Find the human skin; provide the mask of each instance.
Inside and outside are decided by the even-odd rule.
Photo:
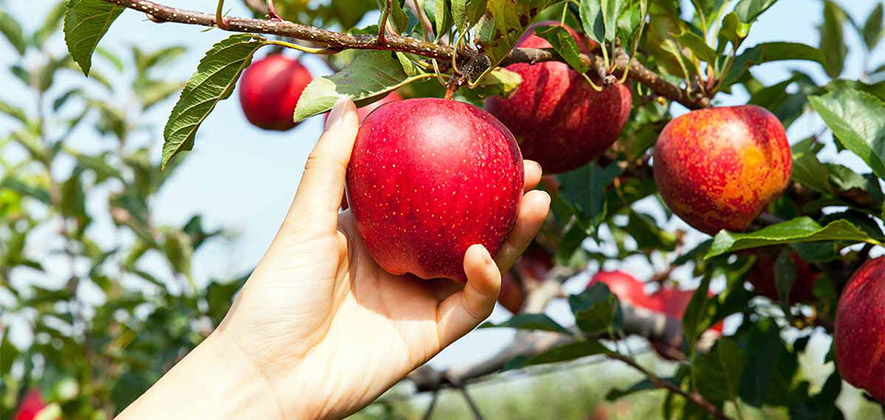
[[[783,126],[773,114],[761,107],[746,105],[692,111],[669,122],[659,136],[654,153],[654,177],[661,195],[672,211],[693,227],[705,233],[714,234],[723,229],[739,232],[747,229],[752,221],[770,204],[777,199],[788,185],[792,170],[791,151]]]
[[[481,245],[470,246],[463,259],[467,282],[464,286],[448,280],[425,281],[386,273],[372,260],[356,232],[350,211],[338,212],[344,190],[345,172],[359,124],[356,109],[350,101],[339,101],[332,110],[326,130],[310,155],[291,207],[274,241],[244,286],[220,327],[117,418],[122,420],[145,419],[337,419],[357,411],[485,319],[493,309],[501,281],[500,272],[508,269],[536,234],[547,214],[550,198],[543,191],[529,191],[540,181],[540,167],[534,162],[525,162],[525,194],[521,200],[516,224],[493,260]]]
[[[879,401],[885,402],[885,256],[869,261],[856,271],[842,292],[837,306],[834,335],[837,367],[842,378],[849,383],[868,392]]]
[[[492,97],[486,101],[485,108],[509,128],[515,136],[526,159],[537,160],[548,174],[560,173],[575,169],[593,160],[604,153],[618,138],[630,114],[632,99],[629,87],[619,83],[597,91],[577,72],[563,62],[545,62],[536,64],[520,63],[507,66],[507,70],[519,73],[524,81],[510,98]],[[526,48],[552,48],[548,42],[530,32],[517,46]],[[586,41],[569,29],[581,49],[586,52]]]

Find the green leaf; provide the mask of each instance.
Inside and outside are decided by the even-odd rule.
[[[570,331],[545,314],[536,313],[538,314],[519,314],[515,315],[505,322],[498,323],[486,322],[478,328],[513,328],[522,330],[541,331],[547,331],[570,335]]]
[[[837,220],[823,227],[809,217],[801,217],[777,224],[769,226],[754,232],[744,233],[734,233],[726,231],[722,231],[715,236],[711,248],[705,257],[707,259],[739,250],[782,244],[822,241],[877,242],[852,224],[843,220]]]
[[[735,7],[734,12],[741,22],[749,24],[755,21],[761,13],[765,11],[774,4],[778,0],[741,0]]]
[[[863,38],[868,50],[871,51],[875,49],[882,37],[883,33],[883,3],[879,2],[876,6],[867,19],[862,30]]]
[[[811,105],[844,146],[863,159],[872,169],[875,174],[881,178],[885,178],[885,102],[870,94],[852,89],[832,91],[826,95],[809,98]]]
[[[585,334],[594,334],[616,329],[622,318],[618,299],[605,284],[600,282],[589,287],[580,294],[570,296],[568,300],[570,307],[576,318],[576,324]]]
[[[199,127],[219,102],[230,96],[241,73],[251,62],[252,56],[264,43],[264,38],[253,35],[234,35],[217,43],[209,50],[200,62],[197,69],[185,86],[178,101],[174,107],[164,130],[164,142],[162,154],[162,168],[166,166],[172,158],[183,151],[192,149],[196,132]]]
[[[114,21],[124,9],[124,7],[102,0],[67,0],[64,16],[64,27],[65,41],[70,54],[80,67],[84,74],[88,76],[91,66],[92,55],[101,39]]]
[[[738,395],[743,371],[748,361],[746,352],[740,349],[736,341],[730,338],[722,338],[716,342],[709,354],[698,354],[692,362],[692,375],[700,393],[713,402],[722,402],[736,399]]]
[[[815,138],[811,137],[796,144],[792,147],[793,165],[792,179],[821,193],[830,193],[832,189],[829,182],[830,172],[826,166],[817,157],[817,153],[823,145],[817,144]]]
[[[594,0],[581,0],[579,7],[580,15],[584,31],[587,36],[598,44],[601,44],[605,38],[605,24],[601,10],[600,1]]]
[[[774,270],[776,291],[781,307],[789,319],[790,317],[790,292],[797,279],[797,267],[791,256],[791,249],[784,249],[779,255],[775,262]]]
[[[817,62],[823,64],[824,60],[822,52],[817,48],[800,43],[784,42],[771,42],[759,44],[746,50],[736,58],[732,67],[727,76],[725,83],[726,87],[738,81],[750,67],[761,64],[775,61],[794,60],[804,60]]]
[[[358,51],[352,62],[343,69],[333,75],[315,79],[305,88],[300,97],[294,113],[294,121],[301,121],[309,117],[329,111],[339,98],[346,97],[354,101],[359,107],[382,98],[392,91],[400,87],[417,80],[435,76],[425,72],[414,76],[408,76],[393,53],[383,51]]]
[[[841,74],[848,49],[844,42],[843,26],[847,18],[845,12],[835,3],[829,0],[824,1],[824,21],[819,28],[820,34],[820,40],[819,47],[823,54],[824,58],[824,67],[827,73],[830,77],[835,78]]]
[[[753,324],[750,330],[740,336],[740,347],[747,352],[749,356],[748,362],[741,378],[740,395],[744,401],[756,407],[760,407],[764,404],[779,406],[787,405],[790,400],[790,392],[793,381],[799,371],[799,367],[797,355],[789,350],[780,336],[780,332],[775,323],[769,318],[765,318]]]
[[[741,40],[747,37],[750,27],[748,23],[743,23],[735,12],[731,12],[723,18],[722,25],[719,35],[720,38],[730,41],[735,45],[739,44]],[[724,49],[724,42],[723,44],[721,48]]]
[[[0,31],[20,55],[24,55],[28,45],[22,28],[18,21],[4,10],[0,10]]]
[[[140,77],[146,77],[148,72],[155,67],[164,65],[172,62],[182,55],[187,49],[182,46],[173,46],[161,48],[157,50],[149,52],[145,52],[136,46],[132,46],[132,52],[138,73]]]
[[[20,121],[21,122],[27,124],[28,120],[27,116],[23,109],[22,109],[7,102],[0,98],[0,113],[5,114]]]
[[[589,67],[581,60],[579,48],[575,40],[564,26],[552,25],[550,26],[542,26],[535,28],[535,34],[540,37],[548,41],[554,50],[574,69],[580,73],[586,73]]]
[[[539,12],[546,8],[552,0],[523,0],[519,1],[507,0],[487,0],[486,11],[478,21],[474,31],[476,40],[482,51],[489,59],[491,67],[497,66],[510,52]]]
[[[561,190],[563,199],[575,207],[580,216],[582,221],[586,221],[589,229],[595,230],[606,216],[606,189],[621,172],[621,168],[616,165],[612,165],[602,168],[595,162],[572,171],[559,175],[558,179],[562,185]]]
[[[627,389],[620,389],[616,388],[609,391],[606,395],[606,400],[610,401],[614,401],[623,397],[644,391],[652,391],[658,389],[656,385],[648,379],[643,379],[635,383]],[[659,380],[669,382],[675,386],[679,386],[675,380],[671,378],[659,378]]]
[[[686,342],[693,350],[694,344],[701,335],[711,324],[711,319],[710,306],[711,300],[708,296],[709,286],[712,279],[712,275],[705,275],[702,279],[701,284],[694,292],[686,308],[682,318],[683,334]]]
[[[470,29],[479,21],[486,9],[488,0],[451,0],[451,15],[457,28],[462,31],[466,31]]]
[[[659,227],[653,217],[642,213],[637,212],[630,210],[628,223],[625,229],[633,238],[636,242],[637,248],[641,250],[652,250],[671,251],[675,250],[677,239],[675,235]]]
[[[609,350],[599,342],[594,340],[586,340],[568,344],[549,350],[545,352],[529,358],[519,358],[512,360],[506,364],[504,369],[508,370],[520,368],[528,366],[552,363],[569,361],[585,357],[607,353]]]
[[[388,18],[387,23],[393,25],[396,33],[400,33],[405,30],[409,22],[409,18],[402,6],[401,0],[377,0],[379,10],[383,11],[387,10],[388,12]],[[390,6],[388,10],[388,1]]]
[[[601,9],[605,30],[605,41],[614,42],[617,32],[617,21],[621,13],[621,10],[623,6],[622,0],[600,0]]]
[[[680,44],[688,48],[698,57],[704,61],[710,63],[715,62],[718,56],[715,50],[708,46],[705,40],[695,33],[687,31],[678,36]]]

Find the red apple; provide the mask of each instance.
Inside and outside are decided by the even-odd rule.
[[[489,98],[485,105],[486,109],[501,120],[515,135],[525,158],[538,161],[548,174],[565,172],[579,167],[602,155],[618,138],[630,114],[632,99],[629,88],[619,83],[597,91],[578,73],[562,62],[545,62],[532,65],[525,63],[512,64],[506,68],[521,75],[523,82],[510,98],[496,97]],[[530,32],[519,42],[518,47],[533,48],[552,48],[547,41]],[[586,50],[587,41],[568,28],[582,50]],[[552,25],[548,23],[539,26]]]
[[[652,294],[651,298],[657,301],[656,306],[665,314],[681,321],[696,290],[683,290],[663,288]],[[723,323],[721,322],[711,327],[711,330],[720,333],[723,331]],[[708,292],[708,296],[712,297],[715,295],[711,292]]]
[[[293,120],[294,111],[303,90],[311,82],[312,78],[308,70],[296,60],[280,54],[271,54],[265,58],[254,62],[244,71],[240,81],[239,99],[244,112],[248,120],[254,125],[263,129],[283,131],[291,129],[297,125]]]
[[[39,390],[35,389],[31,389],[26,393],[19,406],[14,417],[15,420],[33,420],[46,407],[46,403],[42,398]]]
[[[522,309],[526,296],[525,286],[532,286],[544,280],[554,265],[552,253],[538,243],[533,241],[525,252],[516,263],[513,269],[517,271],[523,284],[519,285],[511,272],[505,273],[502,279],[501,289],[497,301],[510,312],[516,314]]]
[[[445,277],[464,282],[463,259],[467,248],[473,244],[482,244],[492,255],[496,253],[515,222],[518,203],[523,193],[524,177],[522,158],[517,144],[509,130],[487,112],[466,103],[433,98],[422,98],[392,102],[372,112],[360,126],[347,172],[348,200],[357,228],[374,260],[385,270],[394,274],[410,273],[425,279]]]
[[[524,288],[518,284],[513,276],[509,271],[503,275],[500,291],[497,300],[503,307],[513,314],[516,314],[520,312],[524,303],[526,295]]]
[[[869,261],[856,271],[843,290],[837,305],[834,336],[837,368],[842,378],[854,386],[867,391],[877,400],[885,402],[885,256]]]
[[[756,250],[757,261],[749,272],[749,280],[757,295],[764,296],[775,301],[779,300],[776,284],[775,271],[776,256],[765,250]],[[811,269],[808,263],[801,259],[797,253],[793,252],[791,258],[795,264],[797,277],[790,292],[790,303],[804,303],[813,301],[813,287],[818,276]]]
[[[783,126],[773,114],[759,106],[744,106],[716,108],[693,111],[670,121],[661,133],[655,146],[653,167],[655,180],[661,195],[672,211],[690,225],[703,232],[713,234],[721,230],[744,231],[765,208],[779,197],[789,183],[792,169],[791,151]]]
[[[653,300],[645,293],[644,284],[626,272],[618,271],[612,271],[610,272],[602,271],[595,274],[587,284],[588,287],[599,282],[606,284],[612,293],[616,295],[621,302],[637,307],[654,310],[658,310],[657,302]]]

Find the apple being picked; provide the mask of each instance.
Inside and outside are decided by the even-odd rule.
[[[654,152],[653,173],[661,196],[673,212],[694,228],[705,233],[714,234],[723,229],[738,232],[746,230],[750,224],[765,208],[779,197],[788,185],[792,170],[791,150],[783,126],[773,114],[761,107],[748,105],[698,110],[678,117],[669,122],[660,134]]]
[[[510,98],[490,97],[484,107],[503,122],[515,135],[525,158],[537,161],[547,174],[561,173],[580,167],[601,155],[617,140],[631,111],[632,99],[629,87],[617,83],[597,92],[584,77],[564,63],[551,61],[537,64],[519,63],[507,66],[507,70],[520,74],[523,81]],[[533,34],[531,30],[516,46],[525,48],[552,48],[547,41]],[[588,41],[567,27],[581,49],[586,53]],[[550,27],[553,23],[542,23],[532,27]]]
[[[866,263],[854,273],[842,292],[837,305],[834,337],[837,368],[842,378],[854,386],[867,391],[880,402],[885,402],[885,256]]]
[[[359,129],[346,175],[347,196],[357,229],[372,257],[383,269],[393,274],[411,273],[423,279],[448,278],[464,283],[463,259],[468,246],[480,243],[494,256],[514,224],[524,185],[524,169],[519,147],[507,128],[487,112],[472,105],[456,101],[432,98],[420,98],[393,102],[377,109],[368,116]]]
[[[285,131],[297,126],[293,119],[294,111],[302,92],[312,79],[311,75],[307,69],[295,59],[289,58],[281,54],[271,54],[265,58],[255,61],[244,71],[240,81],[239,98],[243,111],[249,122],[258,127],[267,130]]]
[[[628,273],[621,271],[600,271],[593,276],[586,286],[589,287],[597,283],[602,283],[606,284],[612,293],[618,297],[619,301],[637,307],[653,310],[659,310],[657,302],[652,299],[646,293],[644,289],[644,284]]]

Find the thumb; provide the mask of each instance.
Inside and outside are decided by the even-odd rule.
[[[465,254],[464,268],[468,281],[462,290],[451,295],[439,304],[437,321],[441,339],[441,348],[445,347],[470,331],[489,316],[494,308],[501,284],[501,274],[495,262],[483,245],[475,244],[470,247]]]
[[[344,192],[346,171],[359,127],[359,118],[354,103],[344,96],[337,101],[329,113],[324,132],[309,156],[297,191],[283,226],[284,231],[294,223],[309,223],[309,230],[321,233],[334,231],[337,227],[338,210]]]

